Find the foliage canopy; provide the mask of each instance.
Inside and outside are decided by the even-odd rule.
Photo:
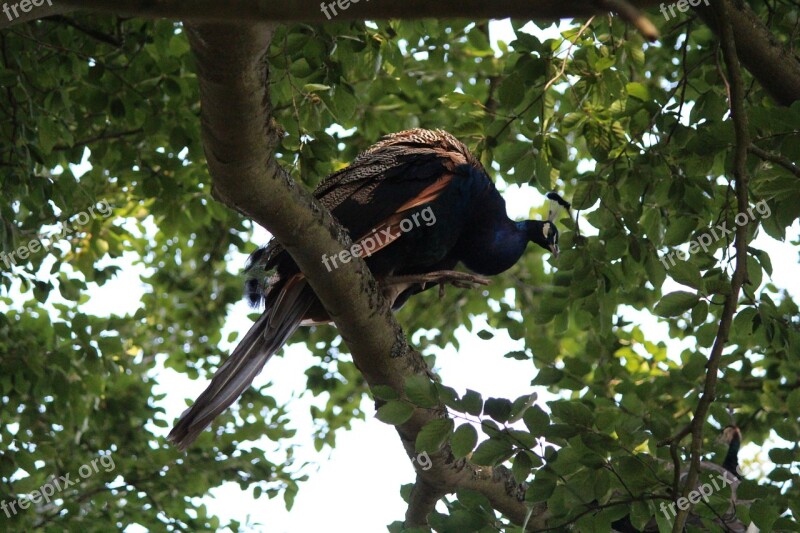
[[[557,188],[571,199],[579,220],[562,219],[561,257],[546,264],[536,250],[484,291],[449,291],[441,302],[433,290],[418,296],[399,312],[399,321],[423,355],[435,346],[458,345],[453,331],[485,313],[491,326],[525,342],[525,350],[509,353],[536,386],[560,395],[558,400],[529,407],[526,398],[492,398],[411,379],[401,400],[391,388],[370,393],[386,402],[377,414],[386,423],[403,423],[411,404],[428,408],[440,399],[459,417],[426,427],[416,440],[417,451],[434,451],[449,440],[454,455],[485,465],[507,464],[518,482],[528,480],[527,502],[546,502],[553,526],[574,522],[579,531],[603,531],[626,513],[639,529],[655,516],[666,529],[658,506],[673,487],[669,449],[656,445],[688,424],[697,405],[733,270],[732,235],[666,269],[663,254],[693,242],[723,222],[735,228],[736,197],[731,186],[735,139],[726,90],[727,78],[715,34],[690,14],[663,25],[661,41],[650,45],[615,16],[574,23],[556,39],[539,40],[513,21],[514,40],[492,49],[486,21],[403,20],[289,25],[277,29],[268,55],[274,118],[286,131],[276,155],[295,180],[310,188],[386,133],[414,127],[443,128],[462,139],[504,184],[527,184],[541,194]],[[169,425],[153,391],[160,354],[169,368],[203,379],[219,364],[221,331],[228,308],[242,293],[231,252],[252,250],[251,223],[213,198],[200,137],[200,110],[195,61],[180,23],[78,15],[25,23],[0,33],[0,115],[0,242],[6,255],[63,226],[76,228],[53,246],[0,268],[0,500],[11,501],[108,453],[117,466],[59,494],[60,501],[0,519],[19,531],[37,527],[100,530],[137,523],[146,527],[194,530],[220,527],[219,521],[190,500],[229,479],[291,503],[302,479],[292,466],[290,418],[266,388],[251,391],[183,456],[152,431]],[[747,442],[768,446],[771,464],[762,478],[743,481],[737,497],[756,503],[737,507],[738,518],[766,530],[799,530],[800,334],[797,303],[770,279],[773,258],[754,244],[748,248],[748,277],[737,308],[705,434],[705,457],[719,465],[726,449],[714,439],[733,414]],[[327,398],[326,409],[311,412],[320,426],[316,446],[335,446],[335,432],[366,416],[361,403],[369,391],[332,327],[300,331],[295,338],[320,358],[306,373],[308,390]],[[800,213],[798,178],[779,165],[752,155],[747,159],[750,204],[765,200],[771,215],[753,219],[747,233],[797,242],[795,221]],[[800,102],[780,107],[744,72],[751,141],[761,149],[800,162]],[[105,284],[128,263],[145,267],[146,294],[134,315],[97,316],[83,309],[93,287]],[[484,497],[464,491],[429,519],[438,531],[491,531],[499,519]],[[688,340],[691,347],[674,357],[625,316],[629,308],[657,315],[674,339]],[[799,15],[785,3],[753,6],[780,42],[791,41]],[[727,510],[729,493],[723,490],[695,510],[707,524]],[[103,201],[113,207],[113,215],[76,225],[79,214]],[[240,447],[265,433],[281,445],[278,453]],[[71,168],[87,155],[92,168],[80,176]],[[688,463],[689,446],[679,448],[681,463]]]

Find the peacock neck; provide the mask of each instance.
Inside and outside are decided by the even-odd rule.
[[[480,227],[476,227],[474,232],[467,233],[468,242],[466,252],[461,256],[466,267],[480,275],[496,275],[507,270],[517,262],[525,251],[529,238],[529,221],[513,222],[507,216],[504,209],[501,216],[488,217],[481,221]]]

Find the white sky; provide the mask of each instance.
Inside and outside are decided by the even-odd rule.
[[[242,492],[237,484],[229,483],[212,491],[213,497],[203,498],[210,510],[225,522],[231,519],[253,524],[252,531],[287,532],[336,530],[344,524],[351,533],[384,531],[387,524],[403,518],[406,506],[399,494],[400,485],[414,481],[414,471],[393,428],[369,416],[374,411],[370,401],[365,401],[362,407],[369,417],[367,421],[355,421],[351,431],[338,433],[336,450],[314,451],[309,406],[316,402],[305,390],[305,369],[317,362],[302,345],[293,345],[269,362],[255,384],[273,383],[270,392],[279,403],[289,402],[292,427],[299,431],[294,439],[296,464],[311,463],[304,471],[312,478],[301,485],[292,512],[286,512],[282,498],[254,500],[251,492]],[[462,348],[438,350],[437,369],[444,383],[463,393],[468,387],[481,392],[484,398],[491,396],[514,398],[535,391],[530,382],[536,372],[531,362],[506,359],[502,355],[522,347],[521,342],[512,341],[505,332],[496,332],[494,339],[483,341],[462,328],[456,333]],[[91,299],[83,307],[84,311],[102,315],[132,313],[139,307],[144,288],[139,278],[142,269],[127,265],[116,278],[91,292]],[[156,386],[155,392],[167,394],[161,404],[166,410],[166,420],[174,420],[185,408],[185,398],[195,399],[208,383],[192,381],[160,364],[162,370],[156,378],[169,386]],[[796,249],[761,235],[754,244],[769,253],[774,265],[773,283],[789,289],[795,299],[800,293],[795,282],[800,276]],[[627,308],[623,315],[640,326],[648,340],[667,342],[670,357],[676,358],[689,344],[669,339],[666,326],[647,313]],[[512,186],[505,193],[510,216],[517,219],[526,218],[532,205],[541,203],[541,195],[532,188]],[[242,337],[251,324],[248,307],[242,301],[232,308],[222,339],[235,330]],[[514,37],[508,20],[491,22],[492,40],[511,41]],[[262,443],[268,458],[276,462],[284,458],[275,444],[263,438]],[[545,31],[530,31],[541,38],[558,37],[560,31],[552,27]],[[260,244],[268,241],[268,234],[259,228],[253,239]],[[244,264],[245,254],[240,254],[231,261],[232,269]],[[669,279],[663,291],[668,292],[680,287]],[[744,447],[740,458],[754,453],[759,449]],[[482,318],[478,318],[476,331],[488,328]],[[800,226],[796,223],[789,234],[795,237],[800,231]],[[128,526],[126,532],[144,531],[140,526]],[[153,433],[165,435],[168,430],[152,427]],[[549,396],[539,390],[539,405]]]

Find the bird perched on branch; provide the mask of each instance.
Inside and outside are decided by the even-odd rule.
[[[352,164],[323,180],[313,194],[349,233],[355,245],[347,252],[363,257],[393,307],[398,308],[412,295],[438,283],[466,286],[489,283],[485,278],[451,270],[459,263],[478,275],[495,275],[507,270],[519,260],[530,241],[557,255],[559,234],[554,222],[559,208],[570,205],[555,193],[550,193],[551,211],[547,221],[512,221],[507,215],[505,202],[481,164],[462,143],[447,132],[414,129],[389,135],[359,155]],[[239,397],[273,354],[278,351],[300,325],[331,321],[297,264],[275,239],[253,253],[248,262],[246,292],[252,305],[265,305],[264,311],[226,361],[216,372],[210,385],[181,417],[167,438],[184,450],[212,420]],[[336,267],[340,255],[322,259],[329,270]]]
[[[722,464],[723,467],[739,479],[743,479],[738,470],[738,454],[741,444],[742,435],[740,429],[734,425],[729,425],[724,428],[722,433],[718,439],[728,445],[728,450]]]

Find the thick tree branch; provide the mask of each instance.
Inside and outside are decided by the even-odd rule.
[[[710,406],[714,400],[720,362],[724,348],[727,343],[734,314],[738,306],[739,293],[747,277],[747,225],[737,225],[734,245],[736,252],[735,268],[731,281],[731,291],[725,299],[719,327],[706,368],[707,372],[704,389],[690,426],[692,438],[691,445],[691,463],[682,492],[682,497],[687,497],[689,492],[694,489],[699,475],[703,440],[703,431]],[[747,157],[750,146],[749,122],[744,103],[744,85],[737,55],[737,46],[729,19],[727,2],[723,0],[713,4],[720,33],[721,46],[728,73],[730,85],[730,106],[736,141],[733,171],[738,213],[747,212],[748,204],[748,184]],[[689,509],[678,511],[673,528],[674,533],[682,532],[689,514]]]
[[[572,17],[587,17],[615,10],[651,39],[656,35],[655,27],[641,14],[641,10],[655,7],[663,2],[658,0],[500,0],[491,3],[480,0],[443,0],[436,2],[409,0],[405,2],[377,2],[347,0],[347,8],[321,9],[319,0],[272,1],[268,0],[231,0],[227,2],[212,0],[162,0],[155,2],[144,0],[60,0],[51,6],[38,7],[16,18],[0,17],[0,29],[22,22],[80,10],[120,15],[157,18],[168,18],[198,22],[314,22],[398,18],[483,18],[556,19]],[[800,98],[800,63],[786,46],[782,45],[744,2],[732,3],[728,0],[726,4],[733,32],[737,37],[738,52],[744,65],[769,93],[782,105],[789,105]],[[702,18],[719,34],[712,9],[702,3],[696,9]]]
[[[701,2],[699,7],[694,8],[707,25],[722,38],[722,29],[715,14],[715,6],[723,2],[726,15],[726,20],[735,39],[736,52],[739,60],[777,102],[787,106],[800,99],[800,63],[788,47],[779,42],[753,12],[746,2],[732,2],[728,0],[714,0],[708,8]]]
[[[427,375],[428,369],[420,355],[408,346],[404,336],[365,263],[358,258],[328,273],[321,260],[322,255],[334,256],[350,246],[349,237],[305,188],[297,185],[279,165],[273,154],[279,140],[276,126],[272,123],[268,84],[269,73],[266,54],[274,27],[264,24],[239,25],[229,24],[187,24],[187,30],[197,64],[202,107],[202,136],[215,196],[265,227],[281,242],[303,271],[349,347],[356,364],[370,386],[387,385],[402,393],[407,378],[415,374]],[[420,481],[416,498],[423,503],[410,512],[410,522],[424,524],[433,503],[445,494],[466,487],[484,494],[495,508],[521,524],[526,512],[520,489],[507,469],[479,467],[454,461],[448,448],[432,455],[433,469],[417,471]],[[396,428],[410,457],[415,457],[414,442],[424,424],[446,415],[444,405],[437,409],[417,409],[409,421]]]
[[[408,0],[404,2],[380,2],[364,0],[351,0],[322,9],[320,0],[273,1],[269,0],[230,0],[223,2],[212,0],[160,0],[156,2],[148,0],[57,0],[52,8],[42,7],[33,9],[28,18],[40,18],[54,14],[78,9],[120,15],[155,18],[167,18],[197,22],[316,22],[352,20],[400,18],[450,18],[467,17],[476,19],[495,18],[543,18],[554,19],[570,17],[586,17],[608,11],[595,0],[498,0],[494,2],[484,2],[480,0],[442,0],[435,2],[420,0]],[[633,8],[643,9],[659,5],[661,0],[625,0]],[[16,23],[2,20],[0,27]],[[56,2],[62,9],[56,12]],[[326,0],[325,5],[332,4],[331,0]]]

